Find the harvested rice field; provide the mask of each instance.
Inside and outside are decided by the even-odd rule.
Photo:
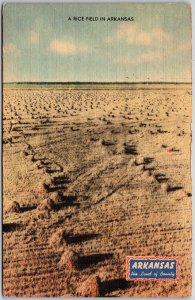
[[[178,297],[191,294],[191,169],[191,85],[157,84],[135,85],[120,85],[38,86],[4,86],[3,95],[3,291],[5,296],[24,297],[56,297],[95,296],[139,297]],[[179,257],[180,276],[178,281],[153,281],[131,282],[125,279],[126,273],[125,266],[126,256],[175,256]]]

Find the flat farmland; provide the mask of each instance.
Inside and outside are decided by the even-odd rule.
[[[37,86],[5,87],[3,93],[3,290],[5,296],[34,297],[57,297],[83,296],[80,286],[85,289],[85,281],[94,276],[98,277],[98,295],[103,296],[136,297],[173,297],[186,296],[191,294],[191,169],[191,85],[156,84],[144,85],[99,86],[55,87],[45,85],[41,88]],[[125,267],[126,256],[178,256],[180,266],[180,277],[178,282],[170,281],[127,282]]]

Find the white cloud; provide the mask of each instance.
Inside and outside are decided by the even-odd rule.
[[[38,33],[34,31],[30,31],[28,39],[31,44],[37,44],[39,41],[39,34]]]
[[[20,54],[20,50],[12,43],[8,43],[4,45],[3,48],[3,53],[4,55],[8,55],[10,54],[16,56],[18,56]]]
[[[191,51],[192,45],[192,41],[190,40],[186,40],[188,41],[183,41],[183,43],[179,44],[177,48],[177,52],[180,52]]]
[[[71,55],[84,52],[88,52],[88,48],[87,46],[77,45],[75,43],[63,40],[56,40],[58,39],[51,41],[50,45],[48,50],[52,52],[56,53],[60,55]]]
[[[191,41],[188,40],[180,41],[175,40],[174,37],[160,28],[154,28],[149,31],[141,28],[136,25],[132,24],[126,24],[124,23],[119,25],[109,38],[107,42],[118,42],[125,41],[127,49],[132,50],[134,46],[139,47],[139,52],[136,54],[129,54],[121,56],[115,57],[113,60],[114,63],[123,64],[130,64],[134,65],[144,63],[163,61],[170,59],[176,55],[183,55],[183,53],[189,54],[191,49]]]
[[[123,23],[118,26],[118,27],[112,34],[108,39],[107,41],[110,42],[117,40],[123,40],[127,42],[128,44],[137,45],[153,45],[161,43],[161,44],[170,42],[172,39],[170,35],[166,32],[159,28],[154,28],[149,31],[147,31],[137,26],[137,25]]]

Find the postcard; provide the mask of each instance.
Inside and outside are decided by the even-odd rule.
[[[191,8],[189,4],[143,3],[7,3],[3,5],[3,224],[3,294],[7,297],[158,297],[186,297],[191,295],[192,277],[191,127],[192,93],[191,64]]]

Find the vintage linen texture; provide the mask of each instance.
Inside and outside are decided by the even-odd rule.
[[[186,297],[191,295],[192,251],[191,188],[191,8],[189,4],[179,4],[81,3],[8,3],[3,5],[3,242],[3,295],[9,297],[144,297]]]

